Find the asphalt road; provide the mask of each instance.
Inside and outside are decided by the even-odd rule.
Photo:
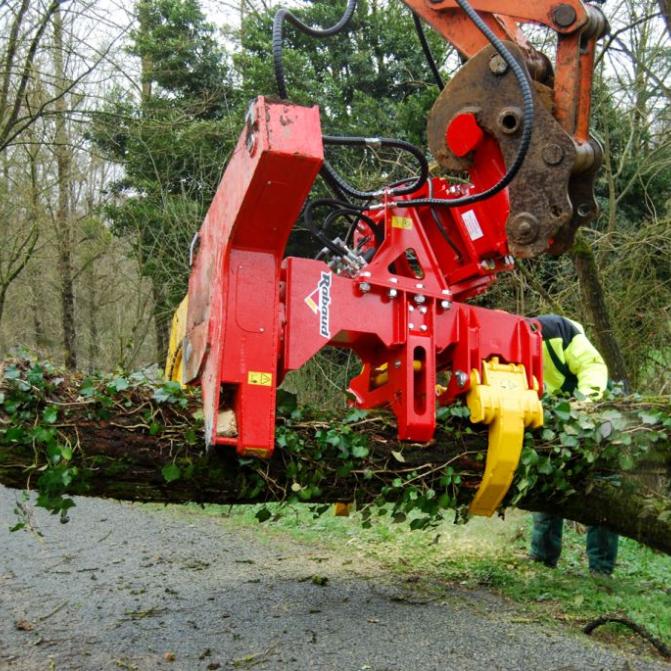
[[[523,622],[517,610],[491,593],[453,589],[428,597],[419,580],[387,575],[381,567],[352,555],[300,544],[263,529],[242,531],[226,519],[178,514],[173,508],[159,509],[92,499],[80,500],[68,525],[38,511],[35,519],[45,537],[7,531],[14,520],[15,493],[0,489],[0,670],[17,671],[191,670],[239,669],[303,671],[469,671],[473,670],[578,671],[669,671],[670,666],[633,657],[562,627],[549,628]]]

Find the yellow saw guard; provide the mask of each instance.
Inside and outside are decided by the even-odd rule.
[[[169,381],[176,381],[183,385],[183,341],[186,334],[186,324],[188,305],[188,294],[181,302],[174,314],[172,319],[168,353],[166,363],[164,374],[164,378]]]
[[[511,485],[521,454],[525,427],[539,428],[543,423],[543,407],[536,390],[528,388],[525,367],[520,364],[501,364],[497,356],[482,363],[482,381],[477,370],[471,372],[471,389],[467,396],[467,404],[470,410],[472,422],[489,424],[488,448],[484,475],[479,488],[470,505],[470,510],[473,515],[490,516],[496,511]]]

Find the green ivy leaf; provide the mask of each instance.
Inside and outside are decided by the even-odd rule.
[[[255,515],[256,519],[261,523],[265,522],[272,517],[272,514],[265,505],[259,509]]]
[[[56,422],[58,418],[58,411],[57,407],[53,406],[49,406],[44,409],[42,414],[44,421],[48,423],[48,424],[52,424]]]
[[[93,397],[96,393],[96,389],[94,385],[94,381],[90,378],[86,378],[82,383],[79,390],[79,394],[84,398],[88,399]]]
[[[364,458],[368,456],[369,452],[368,448],[362,445],[354,445],[351,451],[351,455],[356,458]]]
[[[552,473],[554,469],[553,465],[550,458],[544,458],[540,463],[537,469],[539,473],[544,475],[548,475]]]
[[[569,435],[562,432],[560,435],[560,441],[563,446],[571,448],[577,448],[579,444],[578,438],[574,435]]]
[[[358,409],[352,409],[348,413],[343,420],[343,424],[349,424],[360,421],[368,416],[368,412],[364,410]]]
[[[120,392],[125,390],[129,388],[129,384],[128,380],[123,377],[117,377],[112,380],[108,386],[115,391]]]
[[[26,437],[26,433],[24,428],[14,426],[7,429],[4,433],[4,437],[6,442],[19,442]]]
[[[19,379],[21,374],[19,369],[14,365],[8,365],[4,370],[4,378],[8,380],[14,380]]]
[[[568,421],[571,417],[571,407],[569,401],[563,401],[555,406],[554,410],[554,414],[562,421]]]
[[[41,366],[35,364],[28,372],[26,377],[29,383],[34,386],[39,388],[43,388],[44,384],[44,379],[43,370]]]
[[[645,426],[646,425],[652,425],[656,424],[661,420],[658,414],[649,413],[642,411],[637,414]]]
[[[601,437],[605,439],[612,435],[614,428],[612,422],[608,421],[604,421],[598,428],[598,432]]]
[[[181,477],[181,469],[174,463],[165,465],[162,469],[161,472],[166,482],[170,483],[177,480]]]

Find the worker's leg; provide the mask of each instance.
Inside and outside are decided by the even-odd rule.
[[[555,567],[560,556],[562,542],[563,518],[543,513],[534,513],[533,518],[533,525],[530,555],[532,559],[542,562],[550,567]]]
[[[586,545],[590,571],[597,573],[609,575],[613,572],[617,556],[618,544],[618,535],[602,527],[594,526],[588,527]]]

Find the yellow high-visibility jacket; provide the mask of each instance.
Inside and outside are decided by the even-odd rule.
[[[537,318],[541,322],[543,341],[543,373],[546,393],[552,394],[560,391],[572,394],[576,389],[588,398],[600,398],[606,388],[608,377],[608,369],[601,355],[588,339],[582,326],[578,323],[557,315],[544,315]]]

